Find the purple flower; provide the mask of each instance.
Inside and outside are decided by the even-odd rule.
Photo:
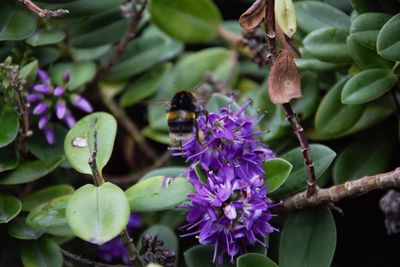
[[[193,163],[186,172],[188,179],[194,184],[195,192],[189,195],[192,204],[185,205],[189,210],[186,217],[188,224],[181,228],[187,232],[181,236],[197,235],[200,243],[205,245],[214,244],[214,254],[213,261],[222,264],[224,254],[228,253],[232,262],[236,255],[245,252],[247,246],[259,243],[265,246],[263,240],[266,235],[277,230],[268,223],[273,216],[269,209],[275,205],[267,196],[267,188],[263,185],[264,177],[262,162],[275,157],[275,153],[253,137],[266,133],[255,129],[263,116],[256,120],[244,113],[251,101],[247,100],[243,106],[236,111],[232,111],[232,105],[221,109],[219,113],[210,113],[207,117],[203,116],[197,119],[198,128],[204,135],[204,139],[200,142],[194,137],[185,143],[182,150],[173,155],[182,155]],[[199,163],[207,178],[206,182],[199,179],[194,169],[194,164]]]
[[[130,264],[129,255],[120,237],[116,237],[110,241],[100,246],[99,247],[98,254],[100,259],[106,262],[122,261],[125,264]],[[128,233],[132,234],[133,230],[134,230],[142,226],[142,222],[140,216],[132,212],[127,226]]]
[[[70,128],[75,125],[76,121],[71,112],[69,106],[74,106],[88,113],[93,111],[93,110],[89,102],[84,98],[76,94],[70,94],[67,89],[67,84],[63,84],[63,86],[54,86],[49,78],[48,74],[43,70],[39,69],[38,72],[40,83],[33,86],[31,91],[27,96],[27,101],[34,103],[38,103],[33,109],[32,114],[39,116],[39,120],[38,124],[39,128],[44,131],[45,137],[49,144],[55,143],[55,137],[51,125],[52,114],[55,114],[56,118],[62,121]],[[67,71],[62,75],[65,83],[70,79],[71,73]]]

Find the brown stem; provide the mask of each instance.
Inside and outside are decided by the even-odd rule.
[[[308,198],[315,194],[319,190],[316,184],[316,180],[313,161],[312,160],[310,148],[307,140],[305,137],[303,128],[297,119],[295,114],[292,109],[290,103],[284,103],[283,106],[287,119],[290,123],[295,134],[300,144],[300,145],[304,159],[305,166],[307,171],[307,184],[306,197]],[[275,26],[274,0],[267,0],[265,15],[266,18],[265,23],[265,28],[268,39],[268,47],[271,67],[274,63],[276,58],[276,44],[275,35],[276,37]]]
[[[400,168],[397,168],[393,171],[370,176],[366,176],[356,180],[346,182],[346,183],[337,185],[324,189],[319,189],[315,194],[310,197],[306,197],[307,191],[304,191],[284,199],[281,206],[276,211],[288,211],[302,209],[307,207],[331,203],[332,202],[336,202],[344,198],[357,196],[358,195],[365,194],[373,190],[390,188],[395,187],[400,187]]]
[[[92,171],[93,179],[96,185],[99,186],[103,184],[104,184],[105,181],[98,168],[97,163],[97,119],[96,119],[93,126],[93,135],[94,145],[88,162]]]
[[[149,158],[155,161],[158,159],[157,153],[153,149],[147,142],[140,132],[138,128],[135,124],[127,115],[124,110],[119,107],[117,103],[113,100],[112,96],[107,95],[107,94],[104,90],[100,90],[100,94],[102,101],[116,118],[117,120],[125,129],[130,135],[131,137],[137,144],[141,149],[144,154]]]
[[[29,0],[17,0],[38,16],[43,18],[60,17],[61,17],[69,13],[69,10],[59,9],[52,11],[54,10],[43,9],[38,6],[31,1]]]
[[[102,78],[108,74],[112,67],[113,67],[124,52],[130,40],[134,39],[136,37],[138,24],[142,17],[145,9],[147,5],[147,0],[141,0],[141,6],[139,10],[136,9],[136,0],[131,0],[132,10],[133,14],[129,25],[127,33],[126,33],[115,47],[111,56],[107,63],[100,68],[94,77],[89,85],[91,87],[97,84]]]
[[[132,266],[124,265],[112,265],[94,261],[90,260],[79,255],[74,254],[66,250],[62,249],[60,249],[61,253],[65,256],[77,262],[84,264],[88,266],[109,267],[130,267]]]
[[[130,261],[134,264],[135,267],[143,267],[143,265],[137,253],[136,247],[135,247],[133,239],[130,237],[126,229],[120,235],[124,244],[126,248],[128,248],[129,257]]]

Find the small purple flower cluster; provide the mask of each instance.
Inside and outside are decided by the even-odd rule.
[[[192,203],[184,206],[190,209],[186,218],[188,224],[182,227],[187,233],[181,236],[197,235],[200,243],[204,245],[214,244],[214,262],[218,259],[218,263],[222,264],[225,252],[229,255],[232,262],[236,255],[244,253],[247,246],[259,243],[264,246],[264,236],[276,230],[268,223],[273,216],[269,210],[274,205],[267,196],[267,189],[263,184],[265,178],[262,163],[267,160],[275,157],[275,153],[253,137],[266,133],[263,131],[255,131],[256,126],[262,119],[264,115],[255,120],[244,112],[251,103],[250,99],[236,111],[232,111],[232,104],[225,108],[220,109],[219,114],[211,113],[207,116],[202,116],[197,119],[199,133],[204,136],[204,140],[200,142],[195,137],[187,141],[183,146],[181,151],[174,154],[183,156],[193,163],[187,171],[187,177],[194,184],[195,192],[188,196]],[[204,171],[206,178],[198,177],[195,170],[196,163]]]
[[[56,118],[62,121],[70,128],[75,125],[76,121],[69,108],[68,107],[68,103],[81,110],[88,113],[92,112],[93,108],[87,100],[79,95],[68,91],[68,82],[72,74],[68,71],[66,71],[63,76],[63,84],[54,87],[47,73],[43,70],[39,69],[38,72],[40,83],[33,86],[32,92],[27,96],[27,100],[31,103],[36,103],[31,113],[39,117],[38,128],[44,132],[46,140],[50,144],[55,144],[55,133],[50,121],[52,117],[52,112],[55,112]]]

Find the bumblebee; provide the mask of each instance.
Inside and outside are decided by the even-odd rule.
[[[194,94],[188,91],[183,90],[176,93],[173,97],[170,102],[169,108],[167,110],[167,117],[169,132],[170,139],[172,145],[177,146],[182,146],[183,143],[194,136],[195,133],[198,141],[199,141],[199,133],[196,120],[200,113],[207,115],[207,113],[198,103]]]

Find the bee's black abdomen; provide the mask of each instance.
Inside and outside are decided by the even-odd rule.
[[[194,129],[195,124],[194,120],[188,119],[176,119],[172,120],[169,120],[168,123],[169,131],[173,133],[189,133],[193,132],[193,127]]]

